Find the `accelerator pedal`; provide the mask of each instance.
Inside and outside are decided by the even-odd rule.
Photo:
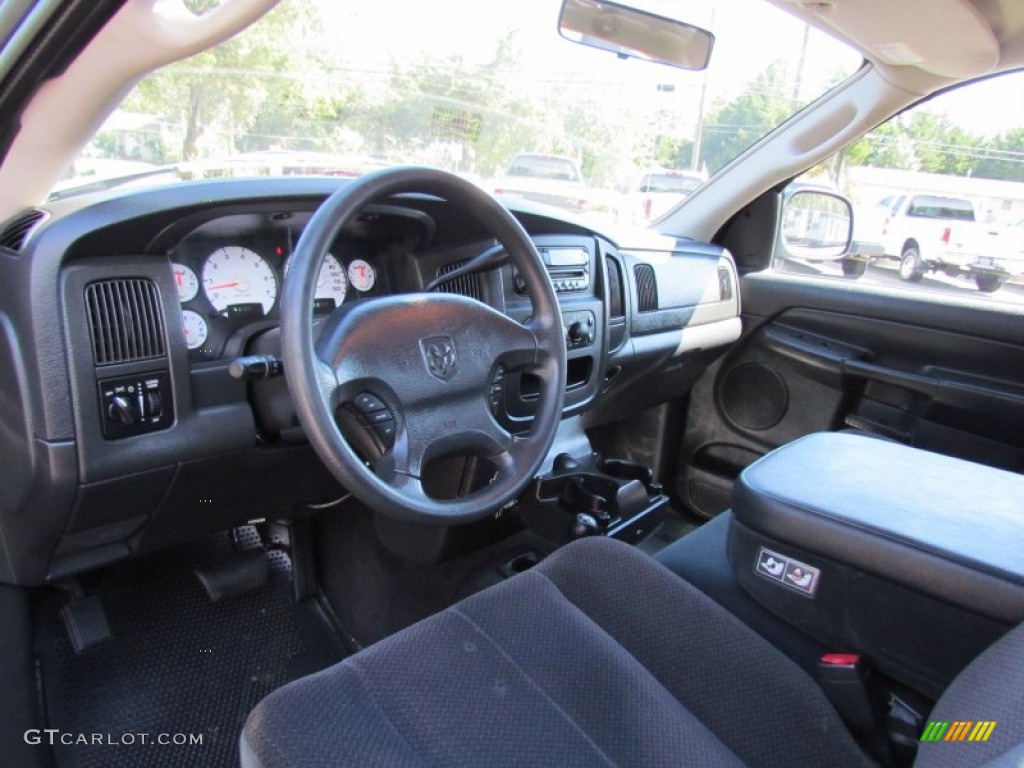
[[[269,565],[266,553],[263,549],[252,549],[232,555],[229,559],[216,563],[195,568],[195,573],[206,592],[211,602],[220,602],[265,586],[269,575]]]

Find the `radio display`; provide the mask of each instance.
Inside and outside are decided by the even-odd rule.
[[[585,266],[589,264],[589,254],[587,250],[582,248],[553,248],[551,249],[546,249],[545,258],[545,263],[553,267],[576,266]]]

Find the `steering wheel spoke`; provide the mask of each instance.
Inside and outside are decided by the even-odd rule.
[[[339,380],[336,370],[330,365],[316,356],[314,364],[316,383],[322,397],[332,411],[336,409],[345,399],[344,384]]]
[[[423,404],[415,408],[404,409],[398,418],[399,425],[393,450],[393,468],[404,474],[422,476],[425,466],[432,460],[441,456],[459,454],[473,454],[487,457],[501,454],[509,449],[514,441],[513,437],[495,421],[489,410],[483,392],[443,403]]]
[[[508,370],[525,370],[536,365],[541,345],[537,335],[530,324],[521,324],[512,319],[502,315],[495,322],[496,347],[499,351],[497,362],[502,365]]]

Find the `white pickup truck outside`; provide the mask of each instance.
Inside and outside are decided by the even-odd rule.
[[[586,212],[588,203],[588,189],[578,165],[573,159],[564,156],[530,153],[520,153],[513,157],[503,176],[494,183],[494,193],[502,196],[520,198],[564,209],[576,213]]]
[[[939,271],[951,276],[963,276],[973,280],[980,291],[990,293],[1002,286],[1011,276],[998,229],[977,222],[973,205],[966,199],[939,195],[907,193],[884,198],[878,205],[883,215],[880,239],[886,256],[900,260],[899,275],[903,281],[919,282],[927,271]]]

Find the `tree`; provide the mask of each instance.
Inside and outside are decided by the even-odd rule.
[[[703,125],[703,148],[701,161],[705,164],[711,173],[715,173],[770,130],[785,120],[792,113],[792,104],[787,95],[787,85],[779,62],[770,66],[753,81],[737,97],[712,111]]]
[[[936,115],[921,111],[914,111],[904,128],[904,133],[910,140],[914,149],[917,169],[925,172],[952,175],[970,175],[976,159],[974,148],[981,143],[980,137],[971,134],[955,124],[946,115]]]
[[[294,52],[303,49],[300,41],[317,27],[308,7],[285,3],[276,8],[258,24],[214,48],[204,51],[189,59],[166,67],[142,80],[125,102],[125,109],[178,119],[182,129],[182,141],[179,151],[170,151],[165,160],[193,160],[200,156],[204,138],[208,138],[210,128],[219,128],[227,137],[226,146],[209,146],[208,153],[231,152],[237,136],[249,129],[265,103],[272,98],[283,99],[293,84],[282,72],[289,73],[297,64]],[[189,0],[186,4],[192,12],[201,13],[216,5],[216,0]]]
[[[1018,127],[1000,133],[990,142],[990,146],[983,151],[983,157],[977,161],[975,172],[976,176],[987,178],[1020,182],[1024,182],[1024,127]]]
[[[655,164],[662,167],[673,169],[680,169],[689,168],[691,164],[694,145],[693,140],[660,134],[655,139],[654,152]]]

